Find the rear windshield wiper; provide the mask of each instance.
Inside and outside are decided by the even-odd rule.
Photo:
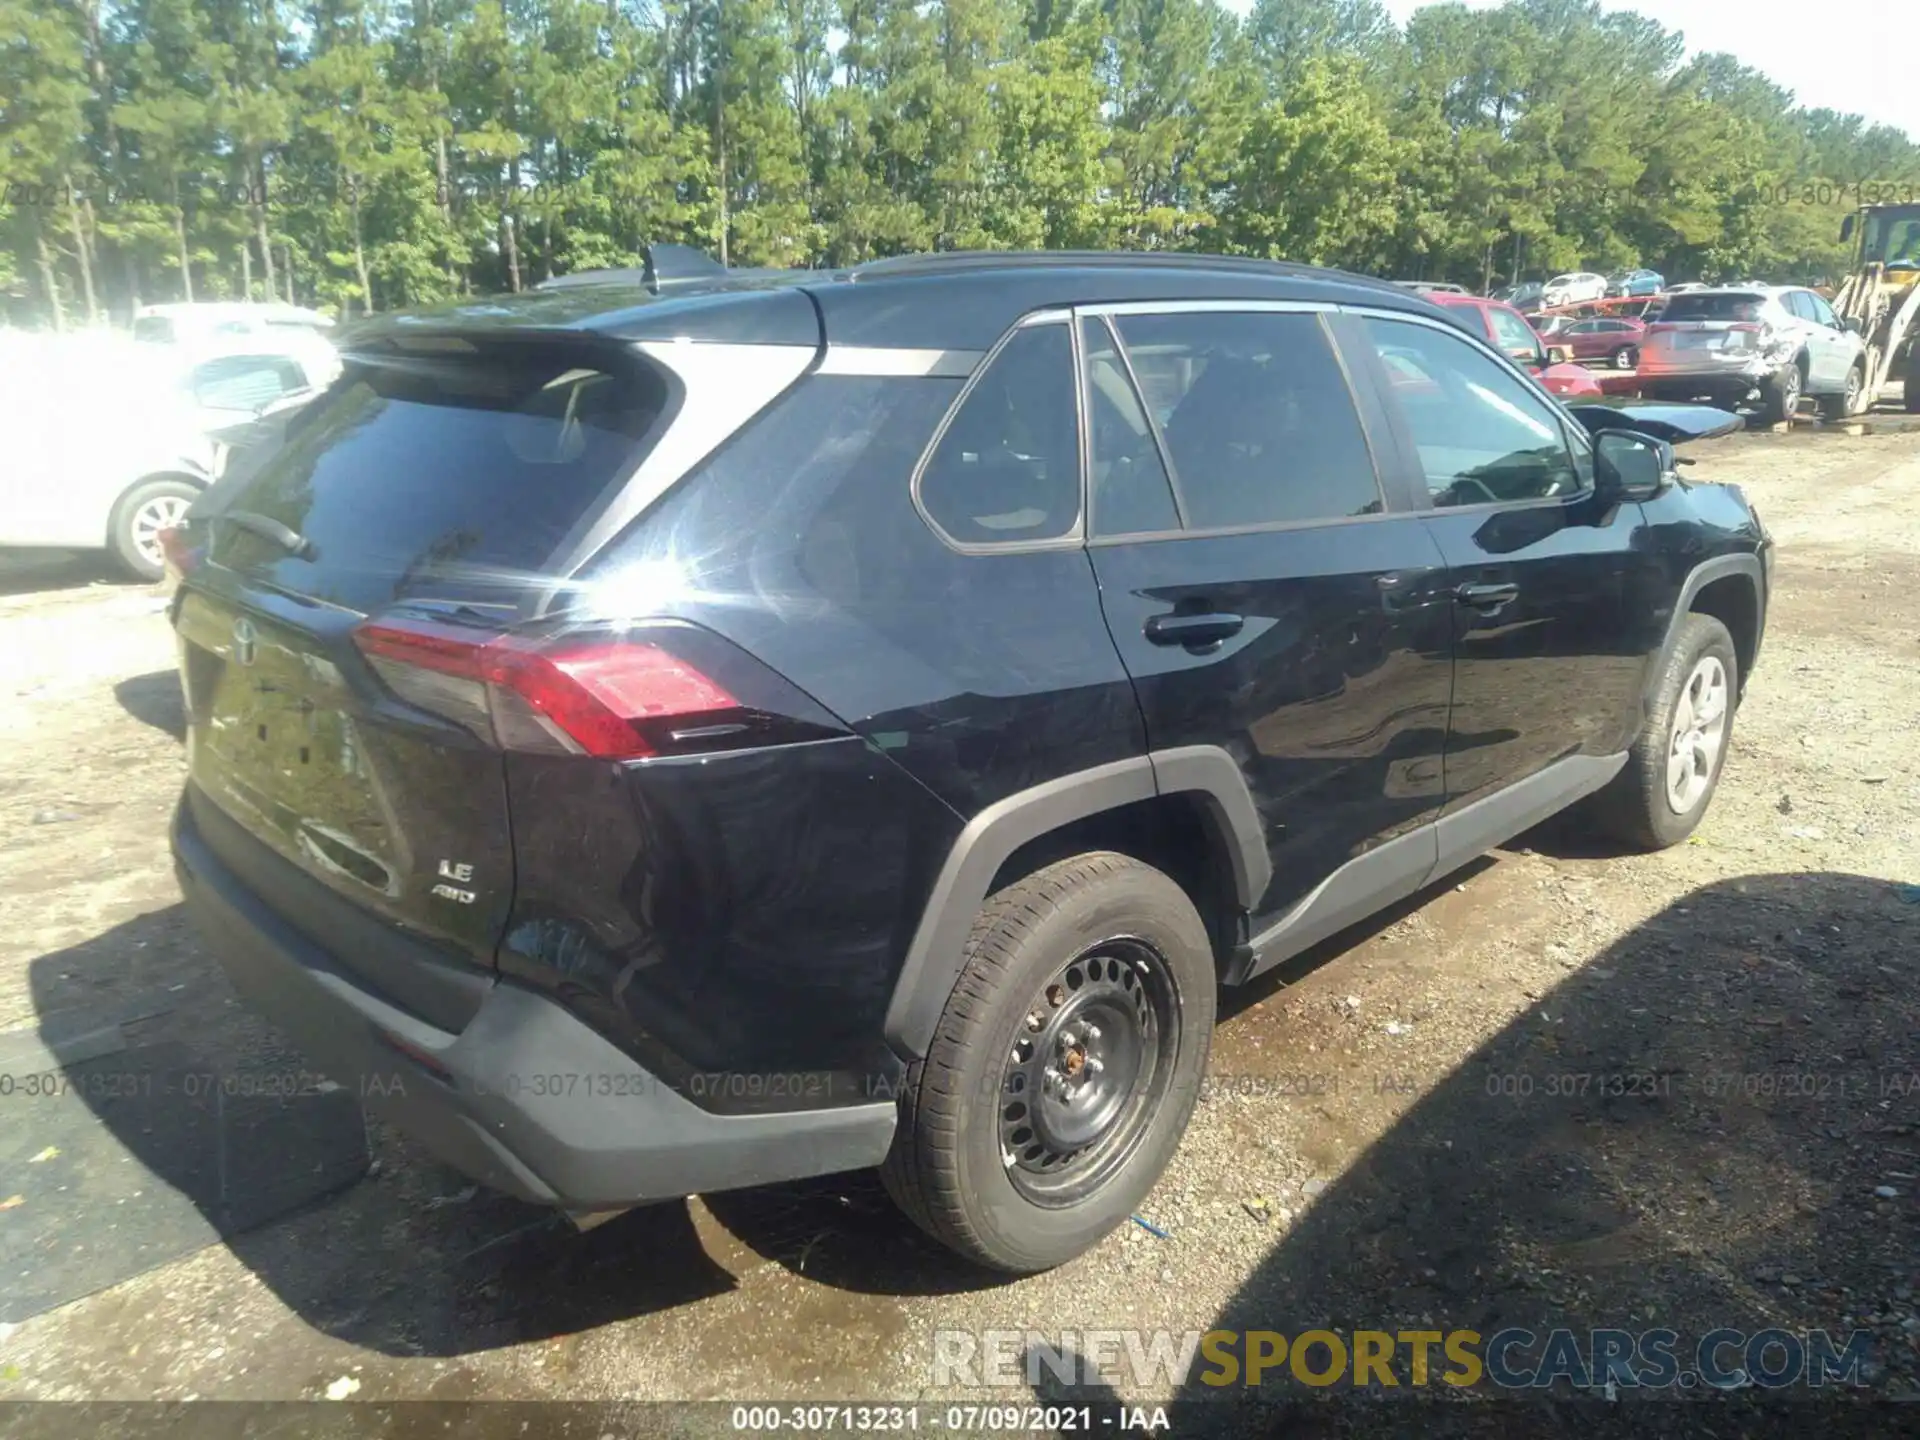
[[[311,560],[317,557],[317,549],[309,539],[279,521],[260,513],[242,510],[219,511],[213,518],[222,519],[278,545],[296,558]]]

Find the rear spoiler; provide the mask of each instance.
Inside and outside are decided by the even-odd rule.
[[[640,285],[656,294],[675,288],[762,277],[783,272],[767,269],[729,269],[698,249],[685,245],[661,243],[647,246],[644,253],[645,263],[642,267],[614,267],[584,270],[550,278],[532,288],[543,291],[590,285],[615,284]]]

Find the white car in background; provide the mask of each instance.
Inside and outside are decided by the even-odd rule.
[[[1607,280],[1605,276],[1591,272],[1568,272],[1554,277],[1546,282],[1542,298],[1543,306],[1550,307],[1582,303],[1604,299],[1607,291]]]
[[[107,550],[134,578],[157,580],[165,567],[160,532],[178,523],[189,505],[222,472],[233,438],[265,413],[301,404],[332,382],[340,363],[331,345],[265,336],[230,336],[202,344],[150,344],[111,334],[31,335],[0,336],[0,424],[8,438],[6,464],[0,468],[0,546]]]
[[[326,335],[334,322],[319,311],[276,302],[224,301],[154,303],[140,307],[134,313],[133,334],[135,339],[173,343],[216,340],[224,337],[295,333]]]

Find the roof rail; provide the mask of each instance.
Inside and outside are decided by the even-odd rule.
[[[1272,275],[1300,276],[1328,272],[1296,262],[1190,252],[1106,250],[959,250],[900,255],[849,266],[845,277],[852,280],[985,269],[1022,268],[1049,266],[1066,268],[1155,266],[1173,269],[1224,269]]]

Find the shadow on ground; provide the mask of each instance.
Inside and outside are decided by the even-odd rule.
[[[1426,1077],[1423,1097],[1294,1223],[1222,1312],[1199,1323],[1228,1331],[1472,1330],[1478,1332],[1673,1328],[1681,1371],[1693,1371],[1694,1344],[1712,1329],[1827,1331],[1841,1344],[1856,1325],[1873,1333],[1864,1394],[1913,1393],[1920,1265],[1920,999],[1913,986],[1916,909],[1905,886],[1839,873],[1766,875],[1711,885],[1670,906],[1568,978],[1451,1073]],[[1212,1429],[1334,1435],[1379,1406],[1303,1386],[1281,1364],[1258,1390],[1204,1384],[1199,1364],[1182,1394]],[[1705,1416],[1580,1404],[1566,1414],[1531,1412],[1547,1433],[1619,1433],[1659,1413],[1661,1433],[1704,1433]],[[1419,1415],[1420,1433],[1493,1434],[1519,1417],[1510,1397],[1495,1405],[1455,1405]],[[1843,1385],[1820,1396],[1798,1389],[1788,1433],[1823,1431],[1863,1418],[1835,1402],[1864,1391]],[[1714,1433],[1759,1433],[1766,1392],[1750,1388],[1720,1399]],[[1541,1347],[1522,1344],[1508,1352],[1517,1370],[1530,1372]],[[1539,1394],[1565,1399],[1584,1393],[1564,1375]],[[1399,1395],[1411,1389],[1402,1347]]]
[[[1848,1330],[1854,1315],[1876,1330],[1871,1377],[1879,1390],[1911,1378],[1916,1361],[1904,1327],[1919,1289],[1920,995],[1912,983],[1916,908],[1899,885],[1845,874],[1787,874],[1716,883],[1667,908],[1561,983],[1452,1072],[1421,1077],[1423,1096],[1287,1230],[1225,1310],[1194,1324],[1228,1330],[1477,1330],[1671,1326],[1690,1341],[1716,1327]],[[868,1175],[719,1196],[646,1208],[580,1237],[549,1213],[481,1192],[375,1124],[376,1171],[324,1201],[224,1241],[281,1301],[318,1329],[388,1354],[458,1356],[655,1312],[730,1289],[744,1250],[847,1291],[934,1295],[998,1282],[946,1256],[897,1215]],[[32,986],[43,1025],[108,1004],[127,1016],[127,1047],[183,1072],[222,1077],[298,1073],[303,1061],[234,1001],[173,907],[32,963]],[[1322,1424],[1333,1411],[1297,1404],[1308,1391],[1282,1377],[1254,1392],[1201,1385],[1197,1370],[1182,1399],[1204,1403],[1209,1425]],[[165,1181],[178,1166],[164,1122],[77,1084],[76,1092],[146,1170]],[[1450,1407],[1441,1419],[1465,1433],[1513,1413],[1507,1405]],[[106,1073],[134,1069],[122,1055],[89,1062]],[[143,1019],[141,999],[158,994],[171,1008]]]
[[[340,1100],[300,1055],[243,1008],[175,905],[31,962],[30,980],[42,1035],[52,1045],[114,1029],[121,1043],[110,1053],[68,1065],[61,1104],[78,1115],[39,1109],[32,1135],[23,1130],[0,1146],[10,1171],[34,1180],[15,1218],[36,1214],[47,1233],[17,1236],[30,1252],[75,1251],[86,1264],[37,1263],[34,1292],[19,1294],[16,1320],[219,1242],[315,1329],[391,1355],[457,1356],[591,1329],[731,1290],[739,1264],[764,1257],[831,1286],[892,1294],[937,1293],[998,1282],[939,1250],[890,1205],[873,1175],[844,1176],[641,1208],[582,1235],[555,1212],[480,1190],[368,1114],[365,1145],[357,1107],[343,1137]],[[27,1162],[50,1143],[62,1153],[44,1166]]]
[[[142,583],[120,575],[102,553],[47,550],[0,549],[0,597],[79,589],[98,584],[111,584],[116,588],[135,589]]]
[[[171,668],[128,678],[115,684],[114,693],[119,704],[133,718],[166,733],[178,742],[185,742],[186,718],[178,671]]]

